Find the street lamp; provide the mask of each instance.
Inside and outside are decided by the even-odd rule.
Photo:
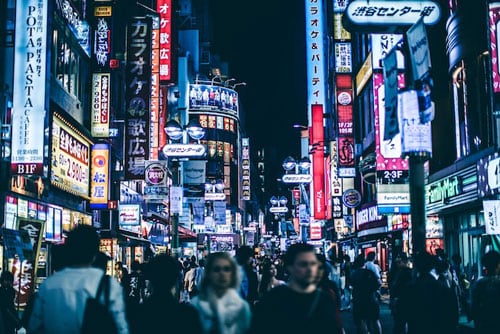
[[[203,138],[205,134],[205,130],[197,120],[192,119],[184,129],[177,121],[171,119],[166,124],[164,129],[168,137],[169,143],[162,148],[163,154],[171,159],[172,163],[172,187],[170,191],[170,196],[171,230],[171,245],[172,253],[177,258],[179,254],[179,235],[178,230],[179,226],[179,215],[182,210],[182,188],[180,182],[179,163],[179,159],[187,159],[190,157],[201,157],[205,155],[206,149],[204,145],[199,144],[199,140]],[[188,142],[188,136],[197,142],[193,144]],[[171,204],[175,199],[175,205]]]

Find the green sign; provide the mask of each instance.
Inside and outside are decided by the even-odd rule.
[[[458,176],[453,176],[439,181],[431,184],[427,186],[426,199],[427,204],[439,202],[444,202],[448,199],[456,196],[462,194],[462,189],[460,180]]]

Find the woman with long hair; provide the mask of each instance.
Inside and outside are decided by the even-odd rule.
[[[270,260],[265,260],[262,266],[262,276],[260,281],[259,290],[259,298],[260,298],[273,288],[277,286],[285,284],[285,282],[276,278],[277,274],[277,269],[274,263]]]
[[[205,271],[200,284],[200,294],[191,300],[191,304],[198,310],[204,331],[203,333],[210,334],[235,334],[246,333],[250,327],[251,313],[249,304],[240,296],[236,290],[239,284],[237,265],[229,253],[223,252],[208,254],[205,265]]]

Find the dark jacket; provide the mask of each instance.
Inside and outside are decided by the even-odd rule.
[[[500,276],[490,276],[488,277],[484,277],[479,280],[473,285],[472,290],[471,315],[474,321],[477,334],[490,333],[492,328],[498,328],[498,318],[500,307]]]
[[[287,286],[283,285],[275,288],[268,292],[256,305],[254,311],[254,316],[252,322],[251,333],[259,334],[294,333],[338,333],[340,329],[336,327],[336,322],[331,320],[335,317],[336,312],[335,301],[325,292],[321,291],[310,293],[298,293],[291,289]],[[317,298],[317,302],[313,301]]]
[[[408,334],[419,334],[424,333],[429,334],[456,333],[458,322],[458,310],[457,301],[452,290],[441,283],[430,274],[422,274],[414,280],[402,291],[398,307],[398,311],[402,318],[408,325]]]
[[[190,304],[181,304],[176,301],[169,291],[164,293],[152,294],[144,303],[139,305],[137,313],[133,317],[130,324],[131,333],[158,333],[170,331],[186,334],[198,334],[203,332],[200,318],[197,311]]]

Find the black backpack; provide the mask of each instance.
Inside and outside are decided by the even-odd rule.
[[[113,317],[109,309],[109,300],[110,278],[109,276],[104,274],[99,284],[95,297],[89,297],[86,302],[81,331],[82,334],[91,334],[102,333],[111,334],[118,333],[117,326]],[[105,302],[104,306],[100,301],[103,290],[104,290],[104,298]]]

